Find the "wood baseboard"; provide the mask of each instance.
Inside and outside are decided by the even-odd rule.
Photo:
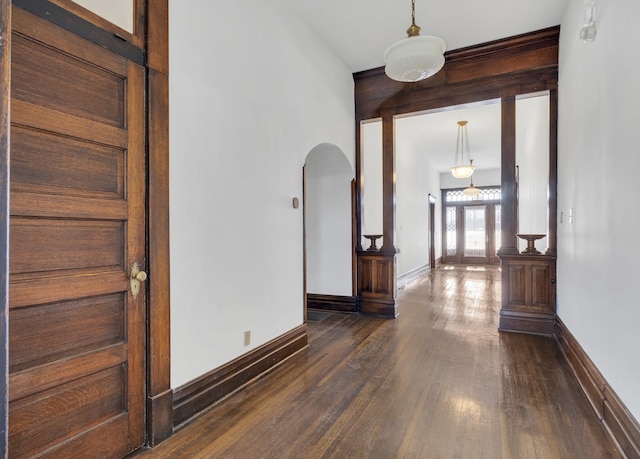
[[[220,367],[174,390],[173,405],[173,418],[175,430],[217,402],[273,369],[290,357],[308,346],[307,325],[303,324],[287,333]]]
[[[556,338],[579,383],[600,419],[627,458],[640,458],[640,425],[611,387],[563,322],[557,317],[556,322]]]
[[[398,315],[396,298],[389,299],[385,298],[372,298],[364,297],[358,299],[358,310],[361,315],[375,317],[395,319]]]
[[[430,271],[431,267],[427,264],[414,269],[407,272],[399,276],[397,280],[397,288],[402,289],[406,287],[416,280],[424,275]]]
[[[318,294],[307,294],[307,308],[312,309],[332,311],[343,312],[350,312],[354,313],[357,312],[357,304],[356,297],[352,296],[324,295]]]
[[[555,331],[555,317],[551,314],[531,314],[514,311],[510,311],[500,310],[499,330],[505,332],[511,332],[542,335],[547,336],[553,336]]]
[[[148,440],[149,446],[153,447],[171,436],[173,432],[173,391],[170,389],[155,396],[147,398],[147,408]]]

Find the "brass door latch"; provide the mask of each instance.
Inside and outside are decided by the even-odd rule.
[[[134,262],[131,269],[130,282],[131,296],[132,294],[133,299],[136,299],[139,293],[140,289],[140,283],[146,281],[148,277],[146,272],[141,270],[137,262]]]

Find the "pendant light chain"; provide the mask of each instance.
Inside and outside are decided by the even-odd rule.
[[[408,37],[412,37],[419,36],[421,28],[415,24],[415,0],[412,0],[412,22],[410,26],[407,30],[407,33]]]
[[[412,25],[415,25],[415,0],[412,0]]]

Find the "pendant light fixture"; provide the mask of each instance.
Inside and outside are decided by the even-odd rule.
[[[415,0],[412,0],[412,24],[407,30],[408,37],[397,42],[388,47],[384,54],[385,72],[390,79],[403,82],[416,82],[427,78],[438,72],[443,66],[445,62],[444,53],[446,46],[445,42],[441,38],[433,36],[420,36],[420,27],[415,24]]]
[[[474,197],[479,195],[481,190],[474,186],[472,179],[471,178],[470,185],[470,186],[463,190],[463,194],[467,196]]]
[[[454,162],[454,166],[449,169],[455,178],[467,178],[471,176],[475,168],[473,165],[473,161],[470,157],[470,152],[467,128],[467,121],[458,121],[458,130]]]

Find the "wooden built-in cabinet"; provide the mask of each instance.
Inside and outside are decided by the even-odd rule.
[[[556,315],[556,257],[547,255],[535,255],[515,254],[501,256],[502,262],[502,306],[500,316],[500,330],[548,335],[553,335]]]
[[[373,251],[358,251],[358,304],[359,313],[367,315],[392,318],[397,316],[395,301],[396,293],[396,283],[395,272],[396,254],[377,250]]]

